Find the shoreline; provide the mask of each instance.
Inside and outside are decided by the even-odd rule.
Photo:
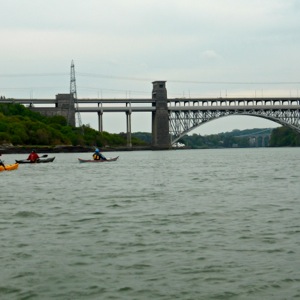
[[[48,146],[42,146],[8,146],[0,145],[0,154],[26,154],[30,153],[34,148],[37,153],[72,153],[91,152],[95,152],[95,147],[85,146],[52,146],[54,147]],[[155,149],[150,146],[143,147],[139,146],[127,147],[103,147],[102,149],[100,146],[101,152],[106,152],[129,151],[136,151],[157,150],[167,150],[165,149]]]

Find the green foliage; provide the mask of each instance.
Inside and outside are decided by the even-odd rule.
[[[244,131],[236,131],[223,133],[211,135],[203,136],[199,134],[186,135],[179,139],[178,142],[190,148],[197,149],[220,148],[243,147],[250,147],[248,138],[242,138],[237,136],[245,134]],[[139,139],[144,141],[144,144],[151,144],[151,133],[142,132],[138,132],[131,135]],[[258,130],[256,128],[256,133]]]
[[[58,125],[62,126],[66,126],[67,124],[67,119],[62,116],[53,116],[46,119],[47,124]]]
[[[144,132],[135,132],[137,133],[132,133],[132,138],[135,139],[140,140],[138,141],[143,141],[144,146],[145,145],[153,143],[152,142],[152,135],[150,133]],[[124,134],[125,136],[125,133]]]
[[[292,147],[293,146],[300,146],[300,134],[298,133],[294,130],[288,127],[280,127],[275,129],[274,129],[271,135],[270,144],[270,146],[275,147],[279,147],[288,146]]]
[[[107,132],[103,132],[101,133],[103,140],[104,138],[104,146],[109,146],[109,143],[111,143],[115,145],[120,146],[126,144],[126,140],[122,135],[116,134],[110,134]]]
[[[295,145],[299,145],[299,136],[295,138],[295,132],[290,133],[293,137],[292,139],[286,131],[282,132],[282,137],[278,137],[281,130],[269,128],[253,128],[255,129],[238,130],[234,130],[230,132],[225,132],[218,134],[202,136],[198,134],[186,135],[181,138],[178,142],[185,145],[187,147],[196,149],[215,148],[227,148],[238,147],[240,148],[245,147],[268,146],[266,139],[265,144],[261,141],[264,135],[272,135],[273,139],[279,139],[283,142],[274,144],[270,143],[270,146],[276,145],[277,146]],[[137,133],[133,133],[132,136],[136,136],[140,139],[144,140],[145,143],[151,141],[151,133],[139,132]],[[253,136],[258,137],[258,142],[252,143],[250,137]],[[293,142],[288,142],[290,140]]]
[[[20,104],[0,104],[0,144],[10,143],[14,145],[43,145],[48,146],[63,145],[109,147],[127,146],[127,133],[113,134],[106,132],[99,132],[90,128],[89,126],[83,126],[83,128],[77,128],[67,125],[66,119],[61,116],[46,117],[38,113],[32,111]],[[261,131],[265,134],[271,134],[270,145],[274,147],[291,146],[300,146],[300,134],[293,130],[287,127],[280,127],[275,129],[261,129],[235,130],[231,132],[222,133],[213,135],[203,136],[196,134],[183,136],[179,141],[188,147],[193,148],[249,147],[253,146],[245,135],[249,136],[257,134]],[[150,145],[152,138],[151,133],[141,132],[132,133],[131,137],[133,146],[141,146]]]
[[[231,132],[225,132],[218,134],[203,136],[195,134],[191,136],[187,135],[180,139],[179,143],[182,143],[191,148],[237,148],[235,147],[241,148],[261,146],[263,145],[262,140],[261,142],[262,137],[259,133],[263,133],[268,135],[272,131],[268,129],[252,129],[250,130],[235,130]],[[259,139],[259,143],[251,144],[251,136],[255,135]]]
[[[101,133],[86,126],[79,128],[68,126],[65,118],[61,116],[57,116],[47,117],[32,111],[20,104],[0,104],[0,144],[6,143],[10,143],[14,145],[39,145],[44,146],[65,145],[96,146],[100,147],[109,146],[113,147],[126,145],[127,141],[122,134],[110,134],[106,132],[101,132]],[[133,142],[137,144],[144,143],[137,139]],[[83,129],[84,133],[82,135],[82,129]]]
[[[9,134],[8,133],[0,132],[0,144],[3,144],[11,142],[11,138]]]
[[[4,118],[3,114],[1,115],[0,113],[0,132],[7,132],[8,128],[8,124],[3,120]]]

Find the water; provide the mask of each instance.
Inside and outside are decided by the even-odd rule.
[[[91,154],[55,154],[56,158],[52,164],[20,165],[17,171],[1,172],[0,249],[0,299],[179,299],[300,299],[300,187],[300,148],[280,149],[244,149],[210,150],[156,151],[105,153],[109,157],[120,155],[118,162],[95,164],[78,164],[77,157],[88,158]],[[4,155],[5,163],[12,163],[16,159],[23,159],[25,155]]]

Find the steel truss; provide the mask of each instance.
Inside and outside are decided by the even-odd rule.
[[[71,66],[70,85],[70,100],[71,102],[74,101],[76,109],[77,123],[78,127],[80,127],[83,131],[82,127],[82,124],[81,117],[78,104],[77,94],[76,81],[75,72],[75,68],[73,60],[72,59]]]
[[[298,107],[285,109],[286,108],[278,109],[279,108],[274,109],[270,108],[266,109],[262,109],[258,108],[252,109],[243,108],[239,109],[203,109],[203,108],[196,110],[185,110],[183,106],[181,111],[180,109],[173,110],[169,107],[169,127],[171,139],[172,144],[176,143],[180,138],[197,127],[215,119],[227,116],[234,115],[244,115],[260,117],[276,122],[280,124],[291,128],[295,130],[300,133],[300,108]]]

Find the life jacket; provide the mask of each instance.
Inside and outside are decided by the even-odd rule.
[[[28,159],[29,160],[33,162],[35,162],[39,157],[37,153],[30,153]]]
[[[93,159],[96,160],[100,160],[101,158],[99,154],[94,153],[93,155]]]

